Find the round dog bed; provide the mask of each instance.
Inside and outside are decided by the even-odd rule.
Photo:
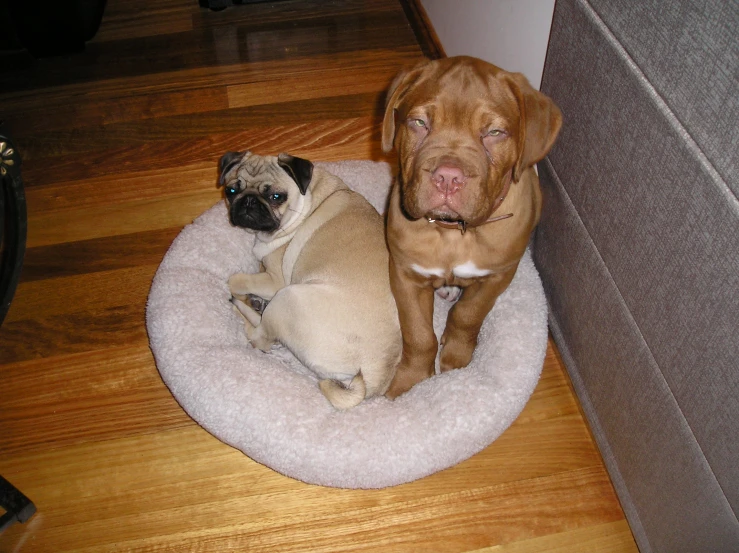
[[[382,397],[369,399],[349,411],[336,411],[318,389],[316,378],[283,347],[266,354],[248,345],[241,317],[232,310],[226,279],[235,272],[257,272],[258,264],[251,253],[254,236],[229,224],[225,206],[222,201],[199,217],[178,235],[156,273],[148,299],[147,324],[151,347],[164,382],[188,414],[213,435],[257,461],[281,473],[308,483],[347,488],[378,488],[405,483],[433,473],[465,460],[494,441],[518,416],[538,382],[547,344],[547,309],[540,280],[529,254],[524,257],[513,281],[484,322],[474,359],[467,368],[440,374],[415,386],[411,391],[393,401]],[[362,160],[320,164],[367,197],[378,210],[383,209],[392,177],[388,164]],[[436,297],[435,326],[439,334],[451,303]]]

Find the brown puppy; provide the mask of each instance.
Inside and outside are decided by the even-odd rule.
[[[383,125],[383,150],[389,151],[396,146],[401,169],[392,190],[388,212],[387,237],[391,256],[390,265],[391,286],[399,310],[404,352],[387,395],[394,398],[433,374],[438,345],[432,326],[434,290],[444,286],[458,286],[463,292],[450,311],[441,340],[440,370],[465,367],[471,360],[483,320],[512,279],[540,215],[541,199],[538,178],[532,166],[550,151],[561,125],[561,112],[549,98],[532,88],[523,75],[509,72],[475,58],[457,57],[425,62],[398,76],[391,87]]]

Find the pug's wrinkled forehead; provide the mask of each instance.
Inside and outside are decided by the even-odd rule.
[[[248,180],[261,180],[266,176],[276,178],[281,178],[285,173],[280,166],[277,157],[271,156],[258,156],[246,153],[239,164],[237,174],[241,177]]]
[[[231,191],[260,190],[268,186],[279,184],[281,180],[289,177],[280,167],[276,157],[265,157],[254,155],[247,151],[243,153],[235,152],[224,155],[221,160],[221,175],[220,184],[236,190]]]
[[[254,189],[260,191],[269,187],[277,187],[286,191],[290,183],[290,177],[279,165],[276,157],[265,157],[250,155],[243,158],[231,175],[245,184],[247,189]]]
[[[220,159],[220,167],[221,173],[219,185],[224,187],[228,181],[234,190],[231,192],[236,192],[237,188],[233,183],[238,182],[240,190],[251,189],[259,189],[279,183],[288,176],[298,187],[301,194],[305,194],[312,179],[313,165],[310,161],[283,153],[276,157],[272,156],[257,156],[246,150],[245,152],[228,152]]]

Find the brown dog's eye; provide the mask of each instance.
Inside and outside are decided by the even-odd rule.
[[[411,119],[410,122],[411,125],[420,128],[427,128],[427,123],[422,119]]]
[[[487,137],[488,136],[496,137],[501,135],[505,132],[499,129],[492,129],[487,133]]]

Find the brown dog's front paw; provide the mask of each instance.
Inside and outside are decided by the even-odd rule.
[[[423,368],[415,368],[407,366],[401,363],[397,368],[395,376],[390,386],[385,394],[386,397],[393,399],[407,392],[416,384],[433,375],[433,365],[431,365],[430,370]]]
[[[442,339],[443,345],[440,356],[440,369],[442,373],[450,370],[466,367],[470,362],[476,346],[476,344],[467,340],[455,338],[445,335]]]
[[[396,380],[394,380],[384,395],[390,399],[394,399],[403,394],[407,392],[414,384],[401,383]]]

